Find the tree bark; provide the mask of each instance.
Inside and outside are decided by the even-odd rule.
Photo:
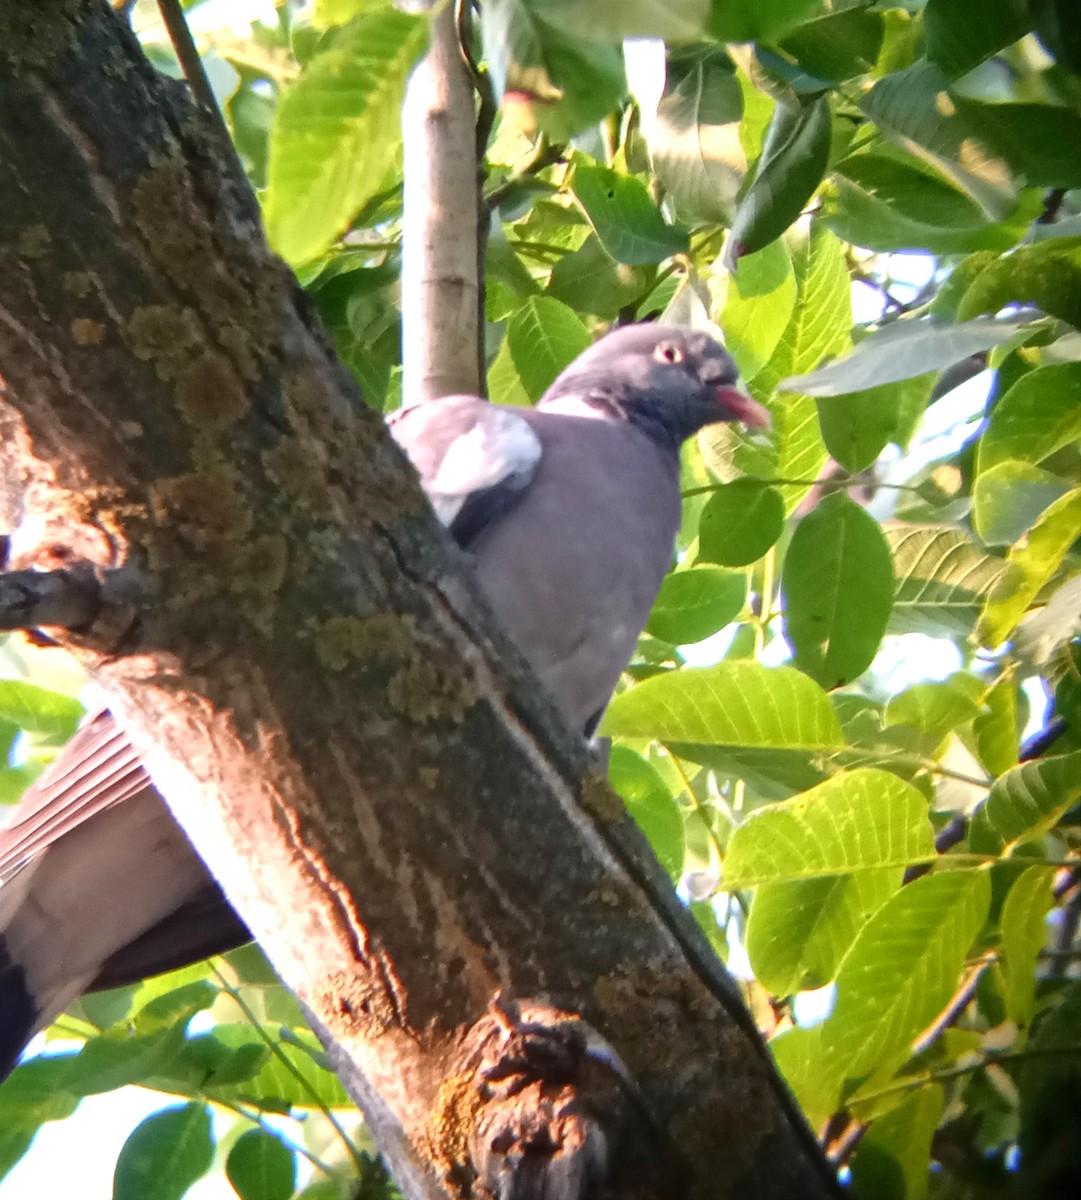
[[[87,665],[173,811],[311,1020],[407,1197],[489,1196],[514,1171],[518,1197],[823,1197],[835,1188],[814,1142],[775,1073],[732,984],[681,906],[632,823],[499,631],[405,463],[331,351],[300,288],[266,248],[250,196],[222,164],[216,140],[179,86],[158,76],[102,0],[45,0],[0,6],[0,437],[13,566],[98,571],[105,599],[88,628],[55,636]]]
[[[480,367],[480,338],[478,296],[478,228],[479,196],[474,89],[459,46],[454,2],[434,2],[428,55],[416,66],[409,83],[403,108],[404,147],[404,204],[402,270],[403,402],[407,405],[458,393],[485,394]]]

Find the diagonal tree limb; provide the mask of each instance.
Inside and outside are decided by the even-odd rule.
[[[87,665],[185,830],[306,1011],[409,1198],[466,1196],[502,1165],[491,1156],[520,1125],[521,1104],[578,1105],[549,1112],[581,1142],[564,1175],[618,1200],[660,1195],[698,1200],[833,1195],[832,1176],[769,1062],[732,984],[674,895],[632,823],[499,632],[402,458],[333,355],[300,289],[267,248],[244,191],[220,164],[215,136],[179,88],[153,73],[131,35],[100,0],[44,0],[32,7],[0,6],[0,439],[0,499],[17,497],[14,570],[70,563],[123,574],[141,609],[121,648],[103,636],[58,637]]]

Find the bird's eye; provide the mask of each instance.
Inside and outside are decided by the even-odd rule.
[[[672,343],[662,343],[656,348],[655,355],[658,360],[672,364],[676,364],[682,362],[684,357],[681,349],[676,345]]]

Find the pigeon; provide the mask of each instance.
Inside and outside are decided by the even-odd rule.
[[[658,323],[619,327],[597,341],[562,372],[534,408],[498,406],[475,396],[456,395],[403,409],[389,419],[390,432],[418,472],[435,512],[469,555],[492,608],[571,726],[589,737],[630,658],[673,555],[680,517],[679,454],[682,442],[709,423],[739,421],[754,429],[769,426],[768,412],[738,388],[736,367],[724,348],[704,333]],[[0,1080],[12,1070],[28,1040],[84,992],[126,984],[241,945],[251,937],[154,789],[134,749],[107,711],[84,723],[61,754],[29,789],[0,834]]]

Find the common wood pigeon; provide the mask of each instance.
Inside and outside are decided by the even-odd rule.
[[[678,449],[686,438],[709,423],[738,420],[756,428],[769,424],[765,410],[735,387],[736,371],[728,353],[705,334],[657,324],[619,328],[598,341],[562,373],[534,409],[497,407],[473,396],[455,396],[403,410],[390,420],[390,430],[414,464],[437,513],[470,555],[493,608],[574,727],[591,731],[632,653],[670,561],[680,516]],[[0,1079],[10,1071],[27,1040],[85,991],[120,985],[239,945],[250,937],[145,775],[137,754],[107,712],[85,723],[55,762],[29,790],[0,834]]]

